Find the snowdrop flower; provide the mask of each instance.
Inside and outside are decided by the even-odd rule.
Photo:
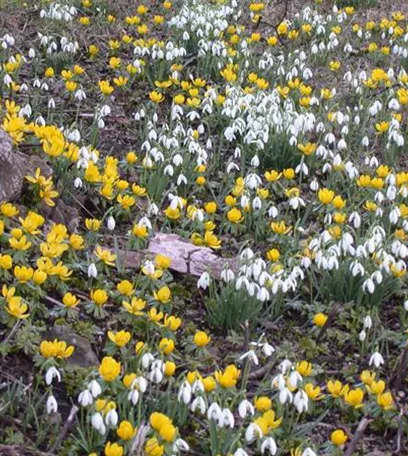
[[[57,379],[59,383],[61,380],[61,375],[59,371],[54,367],[50,367],[47,371],[45,375],[45,380],[47,385],[51,385],[52,382],[54,378],[58,378]]]
[[[197,410],[203,415],[205,414],[206,410],[206,404],[203,398],[204,397],[196,397],[193,401],[191,405],[191,409],[193,413],[194,412]]]
[[[258,359],[254,351],[252,350],[250,350],[244,354],[241,356],[240,356],[239,360],[242,360],[247,358],[256,365],[260,364],[259,363]]]
[[[98,274],[97,269],[94,263],[91,263],[88,268],[88,272],[87,270],[88,276],[90,278],[96,278]]]
[[[78,401],[81,406],[85,407],[93,403],[93,396],[91,392],[88,389],[81,392],[78,397]]]
[[[128,400],[134,405],[136,405],[138,402],[140,395],[139,391],[136,389],[132,389],[128,394]]]
[[[252,442],[257,436],[262,437],[263,435],[261,428],[256,424],[255,423],[251,423],[247,428],[245,434],[245,440],[248,442]]]
[[[98,431],[105,428],[102,415],[98,412],[96,413],[94,413],[91,418],[91,423],[92,427]]]
[[[185,405],[189,404],[192,398],[192,392],[191,385],[186,381],[181,384],[178,395],[178,400],[183,402]]]
[[[110,216],[109,216],[107,220],[107,228],[111,231],[113,231],[115,229],[116,223],[114,217]]]
[[[362,343],[366,338],[366,331],[363,329],[359,334],[359,339]]]
[[[371,329],[372,325],[372,321],[371,316],[367,315],[364,319],[364,329]]]
[[[317,456],[317,454],[309,447],[307,448],[303,451],[301,456]]]
[[[249,401],[245,399],[241,401],[238,407],[238,411],[239,415],[243,420],[248,414],[253,415],[255,414],[255,409],[251,402],[249,402]]]
[[[58,411],[58,405],[56,400],[54,396],[52,394],[49,396],[48,397],[46,405],[46,409],[48,414],[54,413]]]
[[[107,426],[111,426],[115,427],[117,425],[118,421],[118,414],[115,409],[110,409],[112,410],[109,410],[105,417],[105,422]]]
[[[265,439],[261,446],[261,451],[263,455],[268,449],[269,453],[269,454],[274,455],[277,453],[277,446],[275,440],[272,438],[274,437],[267,437],[269,438]]]
[[[234,452],[233,456],[248,456],[248,453],[241,448],[239,448]]]
[[[210,276],[207,272],[203,272],[200,277],[197,283],[197,287],[200,288],[204,289],[203,290],[207,289],[210,283]]]
[[[378,368],[383,364],[384,364],[384,360],[382,356],[379,352],[374,352],[370,358],[369,363],[370,366],[374,364],[375,367]]]

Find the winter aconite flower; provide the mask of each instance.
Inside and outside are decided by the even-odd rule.
[[[344,431],[340,429],[336,429],[338,430],[333,431],[330,437],[331,442],[336,446],[340,446],[344,444],[347,440],[348,438]]]
[[[120,362],[117,362],[114,358],[110,357],[104,357],[101,363],[99,368],[99,372],[102,378],[107,382],[111,382],[115,380],[118,376],[120,374],[121,364]]]

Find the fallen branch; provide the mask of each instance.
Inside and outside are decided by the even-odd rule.
[[[51,453],[55,453],[59,448],[70,429],[74,421],[76,415],[79,409],[80,408],[75,405],[73,405],[71,409],[68,417],[60,434],[58,438],[54,444],[51,449]]]
[[[372,420],[371,418],[363,417],[359,424],[358,425],[355,434],[354,434],[352,439],[346,449],[344,456],[352,456],[356,448],[358,443],[362,437],[368,425]]]

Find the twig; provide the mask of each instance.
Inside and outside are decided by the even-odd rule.
[[[408,342],[407,342],[401,356],[401,359],[396,370],[395,376],[394,377],[392,381],[394,389],[397,391],[399,390],[407,369],[408,361]]]
[[[371,418],[363,417],[357,427],[355,434],[354,434],[352,439],[347,447],[345,453],[344,451],[344,456],[352,456],[355,450],[358,443],[362,437],[368,425],[372,420]]]
[[[333,307],[328,317],[326,322],[318,334],[316,339],[316,343],[318,343],[322,338],[333,321],[334,320],[338,310],[339,310],[340,304],[336,303]]]
[[[131,447],[129,453],[130,456],[142,456],[144,443],[146,439],[147,434],[150,428],[150,426],[145,424],[142,422],[138,429],[138,431],[134,439]]]
[[[50,451],[53,453],[57,451],[66,436],[72,425],[76,415],[79,409],[80,408],[75,405],[73,405],[70,411],[69,415],[59,436]]]
[[[400,409],[400,413],[398,417],[399,424],[398,428],[397,437],[396,449],[396,453],[401,453],[399,452],[403,449],[401,443],[403,431],[403,425],[404,421],[403,420],[404,412],[402,408]]]

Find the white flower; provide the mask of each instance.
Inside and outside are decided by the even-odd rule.
[[[378,368],[383,364],[384,364],[384,360],[382,356],[379,352],[374,352],[370,358],[369,364],[370,366],[374,364],[375,367]]]
[[[359,334],[359,339],[362,343],[365,340],[366,336],[366,331],[363,329]]]
[[[364,319],[364,329],[371,329],[372,325],[372,321],[371,316],[367,315]]]
[[[196,397],[193,401],[191,405],[191,409],[194,413],[197,409],[201,414],[205,414],[206,410],[206,404],[203,398],[204,397]]]
[[[93,428],[99,431],[100,429],[105,427],[103,422],[103,418],[101,414],[98,412],[96,413],[94,413],[91,418],[91,424]]]
[[[233,456],[248,456],[248,453],[241,448],[239,448],[234,452]]]
[[[78,402],[84,407],[85,407],[93,403],[93,397],[90,391],[88,389],[81,392],[78,397]]]
[[[116,426],[118,422],[118,414],[115,409],[110,409],[112,410],[109,410],[105,417],[105,422],[107,426]]]
[[[198,288],[207,289],[210,283],[210,276],[207,272],[203,272],[199,279],[197,283],[197,286]]]
[[[61,380],[61,375],[59,371],[54,367],[50,367],[47,371],[45,376],[45,380],[47,385],[51,385],[52,382],[54,377],[56,377],[59,383]]]
[[[128,394],[128,400],[134,405],[136,405],[138,402],[140,395],[139,391],[136,389],[132,389]]]
[[[189,451],[189,446],[187,443],[187,442],[180,438],[176,439],[172,447],[173,452],[184,451]]]
[[[303,451],[302,456],[317,456],[317,455],[312,449],[308,447],[309,448],[307,448]]]
[[[261,446],[261,451],[263,455],[267,449],[271,455],[275,455],[277,452],[277,448],[275,440],[271,437],[267,437],[269,438],[265,439]]]
[[[110,216],[109,216],[107,220],[107,228],[111,231],[113,231],[115,229],[116,223],[114,217]]]
[[[88,277],[91,278],[96,278],[98,274],[97,269],[94,263],[91,263],[88,268]]]
[[[247,400],[245,399],[241,401],[238,407],[238,411],[239,415],[243,420],[248,414],[254,415],[255,411],[254,406]]]
[[[246,430],[245,434],[245,438],[247,442],[250,442],[254,440],[256,436],[262,437],[263,435],[261,428],[256,424],[255,423],[251,423]]]
[[[219,421],[220,417],[222,416],[222,412],[220,406],[216,403],[215,402],[211,404],[207,411],[207,419]]]
[[[47,413],[50,414],[58,411],[58,405],[56,400],[54,396],[52,394],[48,397],[47,401],[46,406]]]
[[[190,384],[186,381],[185,381],[181,384],[178,395],[178,399],[181,403],[181,400],[185,405],[189,404],[192,398],[192,389]]]

